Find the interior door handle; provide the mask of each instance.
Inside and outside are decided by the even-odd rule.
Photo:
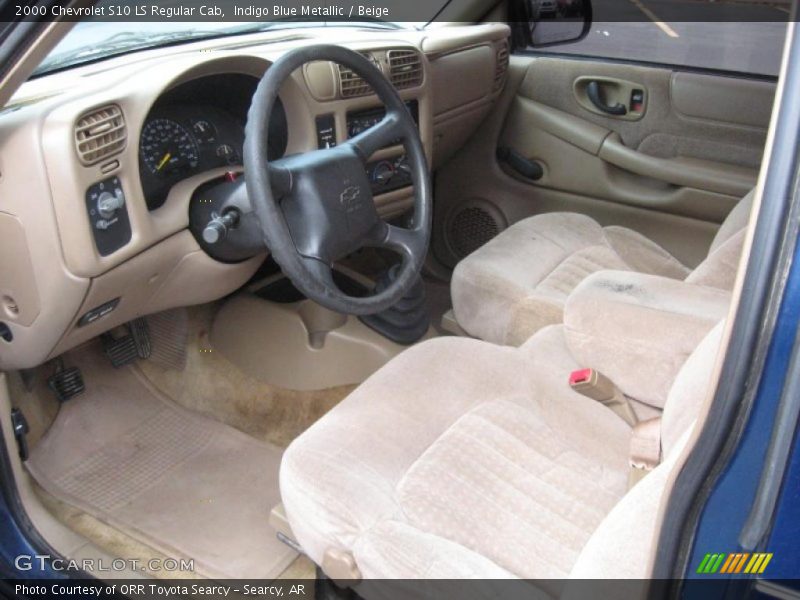
[[[508,147],[499,147],[496,152],[497,158],[505,162],[516,172],[526,178],[535,181],[541,179],[544,173],[543,167],[538,162],[528,159],[516,151]]]
[[[610,106],[604,100],[600,85],[597,81],[592,81],[587,84],[586,91],[587,95],[592,104],[600,110],[608,114],[619,116],[627,114],[627,109],[625,105],[620,103]]]

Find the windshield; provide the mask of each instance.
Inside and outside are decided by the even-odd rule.
[[[179,21],[153,22],[80,21],[51,52],[34,72],[34,76],[97,60],[108,58],[129,52],[166,45],[270,30],[315,27],[342,27],[411,28],[424,26],[424,22],[410,22],[396,23],[377,20],[353,21],[302,21],[283,20],[277,21],[244,23],[238,22],[183,22]]]

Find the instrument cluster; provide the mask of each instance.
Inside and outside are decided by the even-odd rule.
[[[244,136],[243,124],[223,110],[212,106],[173,106],[156,111],[148,117],[141,132],[139,152],[141,180],[148,208],[154,210],[163,204],[171,187],[183,179],[216,167],[241,165]]]
[[[163,205],[172,187],[184,179],[215,168],[228,166],[241,167],[246,118],[252,96],[258,83],[257,78],[239,74],[222,74],[194,80],[170,91],[155,103],[142,127],[139,145],[139,170],[142,186],[148,209],[152,211]],[[288,140],[288,130],[284,108],[279,99],[270,118],[268,155],[271,161],[280,158],[285,152]]]

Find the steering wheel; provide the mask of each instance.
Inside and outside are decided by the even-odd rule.
[[[274,259],[297,288],[309,298],[334,311],[356,315],[374,314],[393,306],[406,294],[417,279],[427,252],[431,229],[432,193],[427,161],[415,122],[392,84],[369,60],[354,51],[336,45],[315,45],[291,50],[268,67],[253,96],[245,131],[244,158],[246,188],[266,244]],[[373,127],[332,148],[292,155],[272,162],[267,159],[269,119],[281,85],[291,73],[309,61],[334,61],[348,67],[370,84],[386,108],[386,116]],[[413,227],[408,229],[386,223],[377,215],[365,166],[373,152],[402,140],[410,167],[414,193]],[[367,297],[356,297],[343,293],[333,281],[333,262],[363,247],[389,248],[403,256],[401,266],[393,282],[385,289]]]

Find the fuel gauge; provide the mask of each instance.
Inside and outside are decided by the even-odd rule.
[[[222,144],[217,147],[216,151],[216,155],[221,158],[225,160],[226,163],[230,165],[237,164],[239,161],[239,155],[236,151],[231,145],[227,144]]]
[[[193,132],[195,136],[200,143],[215,143],[217,133],[214,125],[207,120],[198,120],[193,123]]]

